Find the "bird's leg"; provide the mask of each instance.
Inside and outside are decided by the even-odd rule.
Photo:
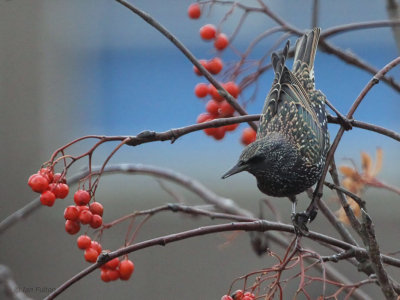
[[[349,130],[351,130],[353,125],[352,126],[352,121],[353,120],[349,119],[340,113],[327,99],[325,99],[325,103],[333,110],[333,112],[337,115],[339,123],[343,126],[346,131]]]
[[[297,201],[295,198],[293,202],[292,200],[292,215],[295,215],[296,213],[296,209]]]
[[[302,235],[303,235],[307,236],[309,231],[306,225],[309,221],[310,220],[310,216],[308,212],[307,211],[299,213],[296,213],[296,208],[297,200],[295,196],[292,196],[288,198],[292,201],[292,213],[291,217],[295,232],[297,236]]]

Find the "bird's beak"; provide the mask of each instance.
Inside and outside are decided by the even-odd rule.
[[[230,176],[246,170],[246,166],[247,165],[238,163],[239,164],[237,164],[222,176],[222,179],[224,179]]]

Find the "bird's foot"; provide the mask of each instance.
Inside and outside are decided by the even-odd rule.
[[[296,235],[300,235],[307,236],[309,232],[309,231],[306,225],[309,221],[310,217],[309,216],[306,212],[303,212],[299,213],[292,213],[291,217],[294,228]]]
[[[317,210],[311,210],[310,212],[306,211],[299,213],[292,213],[291,219],[295,230],[296,235],[299,235],[308,236],[309,232],[307,225],[307,223],[308,223],[314,220],[317,214]]]

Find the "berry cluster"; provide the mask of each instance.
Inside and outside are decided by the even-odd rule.
[[[101,280],[105,282],[114,281],[118,279],[124,280],[128,280],[131,276],[134,270],[134,265],[132,261],[127,259],[121,261],[118,257],[109,261],[101,266]],[[84,257],[86,261],[92,263],[96,262],[98,257],[102,250],[101,244],[95,241],[92,241],[90,237],[86,235],[80,235],[77,240],[77,245],[79,249],[84,250]]]
[[[98,202],[93,202],[89,205],[91,197],[88,191],[84,190],[77,190],[74,195],[74,201],[76,205],[71,205],[67,207],[64,211],[64,218],[66,219],[65,228],[66,232],[73,235],[79,232],[81,224],[85,225],[89,225],[93,229],[99,228],[103,222],[102,218],[103,212],[103,206]]]
[[[67,196],[69,192],[69,188],[64,177],[59,173],[54,174],[50,168],[41,168],[37,173],[30,176],[28,180],[28,184],[34,192],[41,193],[40,200],[42,204],[50,207],[54,205],[56,198],[63,199]]]
[[[129,280],[134,270],[134,264],[131,260],[127,259],[122,260],[121,262],[119,258],[115,258],[109,261],[101,267],[101,279],[105,282],[113,281],[118,279],[123,280]]]
[[[236,290],[231,296],[227,295],[222,296],[221,300],[252,300],[256,299],[255,295],[253,293],[249,292],[245,292],[242,290]]]
[[[89,191],[82,189],[78,189],[74,194],[74,199],[75,205],[67,206],[64,211],[65,225],[66,232],[72,235],[77,233],[81,230],[81,225],[88,225],[95,230],[103,224],[102,218],[104,209],[102,204],[98,202],[92,201],[92,197]],[[66,198],[69,192],[69,188],[66,182],[65,175],[58,173],[54,174],[52,168],[47,167],[39,169],[38,173],[34,174],[29,177],[28,184],[34,192],[41,193],[40,200],[43,205],[49,206],[53,206],[57,198],[63,199]],[[117,279],[128,280],[131,276],[134,270],[134,263],[128,259],[120,261],[119,258],[114,258],[101,267],[101,279],[105,282],[112,281]],[[96,241],[92,241],[90,237],[86,234],[78,237],[77,242],[78,248],[84,250],[84,257],[87,262],[95,263],[98,257],[102,251],[102,247],[100,243]]]
[[[228,118],[233,116],[236,110],[221,96],[213,85],[209,85],[205,83],[198,83],[195,87],[194,92],[197,97],[202,98],[209,96],[212,98],[205,104],[206,113],[203,113],[198,116],[197,121],[199,123],[219,118]],[[224,50],[229,44],[229,40],[226,34],[219,32],[215,26],[211,24],[206,24],[200,28],[199,32],[202,39],[206,41],[214,40],[214,48],[218,51]],[[212,128],[204,129],[205,134],[217,140],[222,140],[227,132],[236,130],[239,124],[233,124],[231,125],[224,126],[217,128]],[[218,57],[215,57],[209,60],[199,60],[200,64],[212,74],[215,75],[219,74],[222,70],[224,65],[222,59]],[[233,81],[228,81],[221,84],[230,95],[236,98],[240,95],[241,91],[240,87]],[[248,145],[255,140],[255,133],[251,128],[247,128],[242,134],[241,141],[244,145]],[[188,9],[188,16],[192,19],[198,19],[201,15],[201,6],[197,3],[192,3]],[[202,75],[198,68],[194,66],[194,72],[200,76]],[[249,129],[254,132],[253,134]]]

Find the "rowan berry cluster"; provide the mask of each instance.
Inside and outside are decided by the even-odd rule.
[[[56,198],[63,199],[67,196],[69,192],[69,188],[63,175],[59,173],[54,174],[51,168],[41,168],[37,173],[30,176],[28,180],[28,184],[33,191],[41,194],[40,199],[42,204],[50,207],[54,205]]]
[[[253,293],[249,292],[245,292],[242,290],[236,290],[230,297],[229,295],[225,295],[221,297],[221,300],[252,300],[256,299],[255,295]]]
[[[76,205],[71,205],[67,207],[64,211],[64,217],[66,220],[65,226],[65,230],[70,234],[76,234],[80,229],[80,225],[88,225],[94,229],[99,228],[103,222],[102,218],[103,212],[103,206],[98,202],[93,202],[89,205],[91,198],[89,191],[79,189],[75,192],[74,197],[74,201]]]
[[[121,260],[117,257],[109,261],[101,266],[101,275],[100,273],[101,280],[105,282],[114,281],[118,279],[124,280],[128,280],[131,276],[134,270],[134,265],[132,261],[128,259]],[[92,263],[96,262],[98,257],[102,251],[102,246],[97,241],[92,241],[90,237],[86,235],[80,235],[77,240],[77,245],[79,249],[84,250],[84,257],[86,261]]]
[[[208,96],[212,97],[205,103],[206,112],[199,115],[196,122],[200,123],[220,118],[228,118],[233,116],[236,110],[227,102],[223,96],[219,94],[217,90],[213,85],[204,83],[199,83],[195,86],[194,93],[199,98],[205,98]],[[202,39],[206,41],[214,41],[214,48],[218,51],[224,50],[229,44],[229,40],[226,34],[222,33],[212,24],[206,24],[200,28],[199,32]],[[204,129],[205,134],[212,137],[217,140],[222,140],[225,136],[226,132],[235,131],[239,124],[233,124],[215,128],[210,128]],[[213,75],[219,74],[225,65],[220,57],[215,57],[209,60],[199,60],[200,64]],[[237,99],[241,92],[241,88],[233,81],[226,82],[221,82],[221,84],[230,95]],[[192,19],[198,19],[201,15],[201,6],[197,3],[192,3],[188,9],[188,16]],[[242,134],[241,141],[244,145],[247,145],[255,140],[255,131],[254,134],[245,129]],[[194,66],[194,73],[200,76],[203,75],[198,68]]]
[[[73,235],[79,232],[82,225],[88,225],[94,229],[100,228],[104,222],[102,218],[104,209],[102,204],[93,200],[91,203],[92,197],[89,190],[79,189],[74,194],[74,199],[75,205],[70,205],[66,207],[64,211],[65,225],[65,231],[70,234]],[[57,198],[62,199],[66,198],[69,192],[69,188],[66,182],[65,175],[58,173],[54,173],[51,167],[46,167],[40,169],[37,173],[30,176],[28,183],[32,190],[36,192],[41,193],[40,200],[43,205],[49,206],[53,206]],[[101,279],[105,282],[112,281],[118,279],[125,280],[129,279],[134,270],[134,263],[128,259],[120,261],[119,258],[115,258],[101,266]],[[78,248],[84,250],[84,257],[87,262],[95,263],[102,251],[102,247],[100,243],[92,240],[87,234],[78,237],[77,242]]]

